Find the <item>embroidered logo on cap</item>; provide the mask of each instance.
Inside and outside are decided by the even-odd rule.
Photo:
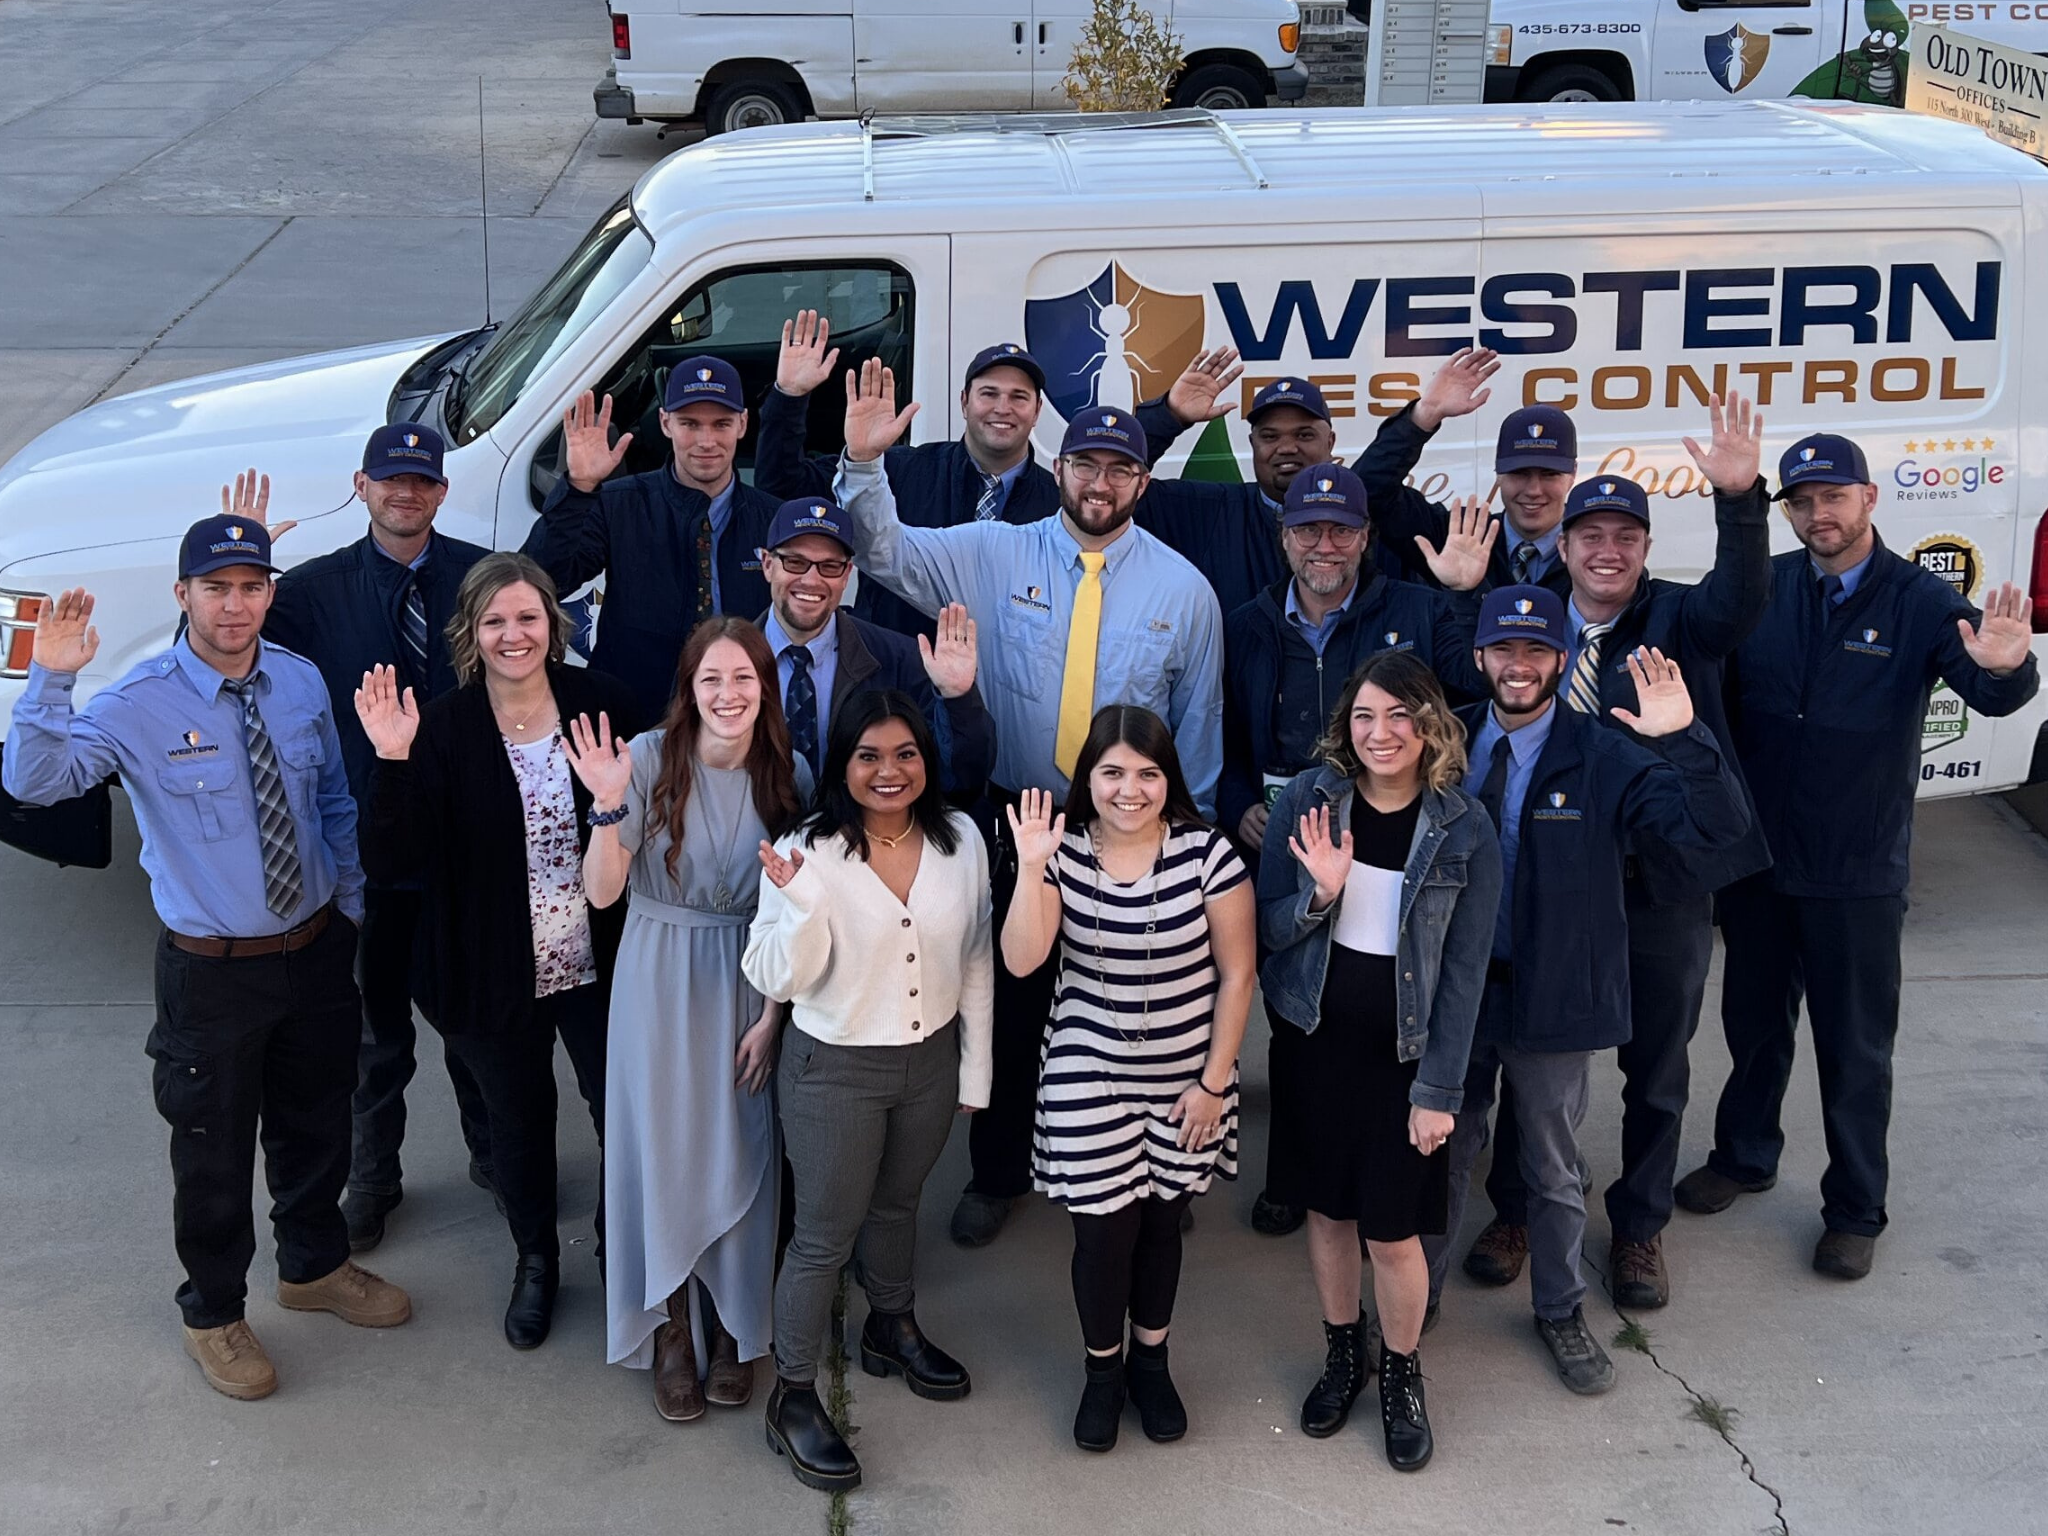
[[[402,435],[402,443],[408,448],[416,448],[419,444],[419,439],[417,435],[412,433],[407,433]]]
[[[1117,423],[1117,418],[1111,414],[1106,414],[1101,417],[1101,425],[1108,427],[1114,427]]]
[[[244,538],[244,529],[239,525],[229,525],[226,530],[229,539],[238,542]]]
[[[1293,386],[1290,380],[1281,380],[1276,386],[1277,392],[1285,393],[1290,392]]]
[[[1801,450],[1801,457],[1802,461],[1811,461],[1815,458],[1817,450],[1813,447],[1808,447]]]
[[[1514,605],[1516,612],[1523,615],[1529,615],[1533,609],[1533,601],[1529,599],[1517,599]]]
[[[1332,479],[1327,478],[1323,478],[1318,480],[1317,484],[1319,491],[1328,492],[1332,490],[1334,483]]]
[[[1527,428],[1528,436],[1532,439],[1542,439],[1546,428],[1540,423],[1532,423]]]
[[[1615,484],[1611,481],[1602,482],[1600,489],[1603,495],[1613,495],[1615,491]]]
[[[1390,647],[1398,644],[1400,638],[1398,632],[1388,632],[1383,635],[1383,642]]]
[[[700,381],[709,382],[713,376],[712,371],[708,368],[700,368],[697,372],[697,376]]]

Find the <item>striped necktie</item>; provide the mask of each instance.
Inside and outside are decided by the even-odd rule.
[[[698,517],[694,543],[694,556],[697,579],[694,618],[699,621],[710,616],[714,611],[713,555],[713,532],[710,514],[708,510]]]
[[[999,476],[979,471],[983,482],[983,487],[976,504],[975,517],[978,522],[989,522],[999,520],[1005,497],[1004,484]]]
[[[253,689],[254,677],[224,681],[223,686],[239,703],[258,816],[266,905],[279,919],[292,919],[303,899],[303,879],[295,828],[274,747],[259,712]]]
[[[1604,638],[1614,626],[1610,623],[1587,624],[1580,635],[1580,647],[1569,684],[1568,699],[1572,708],[1581,714],[1598,715],[1600,708],[1598,681],[1600,659]]]
[[[1533,542],[1523,541],[1516,546],[1511,557],[1511,571],[1514,584],[1518,585],[1529,584],[1530,574],[1541,552]]]
[[[416,568],[408,587],[401,616],[401,630],[417,684],[424,688],[428,683],[428,625],[424,596],[421,589],[419,573]]]

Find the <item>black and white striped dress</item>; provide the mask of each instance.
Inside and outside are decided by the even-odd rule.
[[[1222,833],[1193,823],[1169,830],[1154,869],[1130,885],[1113,881],[1096,866],[1086,831],[1068,833],[1045,874],[1062,891],[1061,957],[1050,1033],[1042,1052],[1033,1155],[1034,1186],[1078,1214],[1107,1214],[1139,1198],[1202,1192],[1215,1176],[1236,1178],[1238,1089],[1235,1067],[1221,1120],[1222,1136],[1204,1148],[1181,1151],[1167,1114],[1200,1074],[1207,1057],[1219,979],[1212,957],[1205,902],[1247,879],[1246,869]]]

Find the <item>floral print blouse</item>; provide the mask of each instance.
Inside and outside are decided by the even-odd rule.
[[[529,907],[534,947],[536,999],[596,981],[597,970],[583,880],[570,768],[560,733],[527,745],[504,740],[522,798],[528,855]]]

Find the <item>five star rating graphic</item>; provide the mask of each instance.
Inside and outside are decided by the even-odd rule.
[[[1904,442],[1904,449],[1907,453],[1940,451],[1953,452],[1959,448],[1965,451],[1992,450],[1995,446],[1995,439],[1987,436],[1982,438],[1944,439],[1940,440],[1930,439],[1918,442],[1911,440]]]

